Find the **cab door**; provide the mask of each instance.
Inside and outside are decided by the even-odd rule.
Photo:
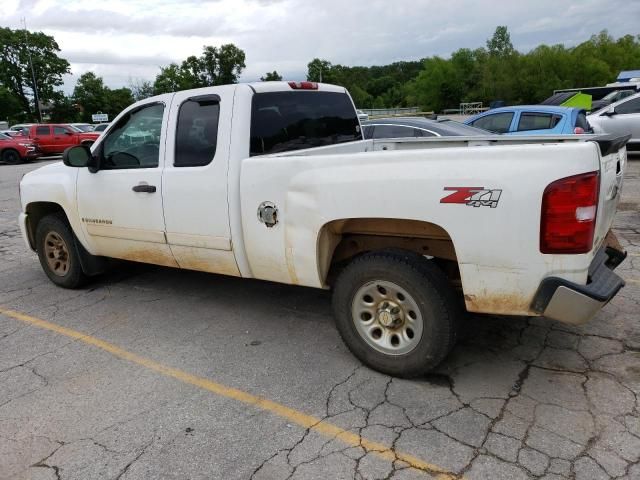
[[[52,142],[55,147],[56,152],[59,153],[64,152],[65,149],[78,143],[76,139],[76,134],[72,130],[67,127],[60,125],[52,125],[52,131],[53,135]]]
[[[32,138],[33,141],[38,144],[43,153],[47,155],[51,154],[56,153],[56,148],[51,131],[51,125],[40,125],[32,127],[34,134]]]
[[[80,169],[77,184],[77,200],[83,231],[93,254],[168,266],[177,266],[166,240],[162,204],[162,171],[164,163],[166,132],[166,122],[169,110],[163,102],[151,101],[127,112],[119,118],[106,136],[102,138],[92,151],[99,168],[95,174],[86,169]],[[131,138],[145,138],[145,143],[135,142]]]
[[[191,92],[179,92],[174,95],[168,126],[166,161],[163,177],[163,193],[167,240],[178,265],[182,268],[236,276],[240,275],[232,249],[227,193],[227,178],[230,130],[235,86],[211,88],[205,94],[195,95]]]

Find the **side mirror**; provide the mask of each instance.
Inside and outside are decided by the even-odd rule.
[[[616,115],[615,107],[613,106],[609,106],[603,113],[602,115],[608,116],[612,116]]]
[[[66,166],[80,168],[87,167],[92,156],[89,147],[82,145],[76,145],[67,148],[64,152],[62,158],[63,162]]]
[[[74,133],[75,132],[66,131],[65,134],[69,136],[73,135]]]

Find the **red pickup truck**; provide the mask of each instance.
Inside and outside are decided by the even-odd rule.
[[[15,137],[0,133],[0,159],[3,163],[10,164],[17,164],[21,162],[35,159],[42,154],[36,144],[26,137],[21,136]]]
[[[36,124],[28,127],[28,136],[37,144],[44,155],[53,155],[63,153],[65,149],[71,146],[81,144],[89,145],[93,144],[100,134],[99,132],[80,132],[68,125],[60,124]]]

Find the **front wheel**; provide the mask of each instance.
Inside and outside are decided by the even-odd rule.
[[[2,154],[2,161],[7,164],[11,165],[15,165],[21,163],[21,158],[18,152],[14,150],[5,150]]]
[[[62,215],[50,215],[41,219],[37,226],[36,233],[36,248],[41,265],[45,273],[52,282],[64,288],[78,288],[86,282],[87,278],[82,269],[78,253],[74,243],[73,233]]]
[[[447,355],[455,343],[460,310],[448,280],[437,266],[423,257],[394,251],[370,253],[357,258],[346,267],[339,276],[334,287],[333,302],[336,324],[341,336],[352,353],[364,363],[374,369],[393,376],[412,377],[423,374],[436,367]]]

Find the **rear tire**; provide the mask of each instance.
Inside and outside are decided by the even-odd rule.
[[[61,287],[72,289],[80,287],[87,281],[87,277],[83,272],[79,256],[76,248],[74,235],[64,216],[60,214],[52,214],[41,219],[36,228],[36,248],[41,265],[45,273],[52,282]]]
[[[446,276],[434,263],[414,254],[391,251],[382,251],[362,255],[351,262],[340,274],[334,286],[333,303],[336,325],[342,338],[352,353],[367,366],[386,374],[402,377],[415,377],[426,373],[440,364],[455,344],[461,312],[457,300]]]
[[[21,158],[19,154],[16,150],[10,149],[6,149],[2,154],[2,161],[7,164],[11,165],[15,165],[21,163]]]

